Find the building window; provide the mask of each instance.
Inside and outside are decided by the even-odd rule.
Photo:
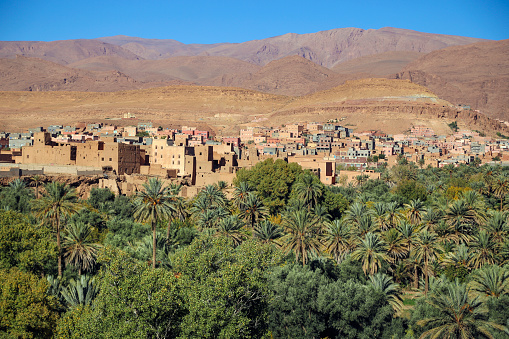
[[[102,160],[100,161],[104,161],[104,157],[100,159]]]
[[[112,158],[109,158],[109,161],[112,161]]]
[[[178,165],[180,165],[180,161],[178,161]]]

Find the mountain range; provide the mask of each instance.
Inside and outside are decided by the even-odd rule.
[[[196,44],[184,44],[175,40],[146,39],[126,36],[105,37],[96,39],[69,40],[48,42],[24,41],[20,42],[8,41],[0,42],[0,91],[65,91],[110,92],[179,85],[235,87],[284,96],[303,96],[337,87],[350,80],[381,78],[405,80],[424,86],[438,97],[454,105],[467,105],[493,118],[509,120],[509,40],[494,41],[464,37],[432,34],[388,27],[379,29],[343,28],[307,34],[291,34],[240,43]]]

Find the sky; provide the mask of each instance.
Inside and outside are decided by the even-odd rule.
[[[76,39],[90,39],[109,36],[120,35],[159,39],[173,39],[185,43],[215,43],[228,42],[235,43],[292,33],[304,34],[337,28],[352,27],[367,29],[376,29],[389,26],[423,32],[464,36],[497,40],[509,39],[509,0],[476,1],[472,0],[384,1],[327,0],[321,1],[238,0],[210,1],[195,0],[191,1],[180,0],[154,1],[149,0],[99,1],[67,1],[0,0],[0,41],[46,41]]]

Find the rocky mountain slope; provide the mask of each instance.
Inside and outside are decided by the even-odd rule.
[[[494,117],[509,121],[509,40],[483,42],[462,46],[448,47],[428,54],[407,65],[395,78],[408,79],[415,83],[426,86],[441,97],[456,104],[468,105],[473,108],[478,109]]]
[[[175,81],[155,82],[148,83],[136,80],[117,70],[93,71],[87,71],[72,68],[41,59],[19,56],[14,59],[0,59],[0,91],[8,91],[106,91],[112,91],[147,88],[148,87],[165,86],[173,84],[183,84],[184,82],[179,80]]]
[[[329,68],[340,62],[354,59],[359,57],[391,51],[408,51],[426,53],[449,46],[467,44],[480,41],[482,39],[425,33],[409,30],[388,27],[379,29],[342,28],[306,34],[289,33],[285,35],[233,44],[197,45],[185,45],[172,40],[164,40],[133,38],[123,36],[100,38],[98,40],[118,45],[145,59],[161,59],[176,55],[198,55],[198,54],[230,57],[260,65],[264,65],[274,60],[293,55],[299,55],[320,65]]]

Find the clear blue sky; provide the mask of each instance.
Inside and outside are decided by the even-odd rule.
[[[0,0],[0,41],[20,40],[45,41],[101,37],[121,34],[146,38],[173,39],[186,43],[240,42],[291,33],[309,33],[342,27],[372,28],[376,29],[387,26],[433,33],[456,35],[499,40],[509,38],[509,0],[479,1],[470,0],[440,1],[433,0],[423,1],[351,1],[304,1],[228,0],[224,1],[180,0],[154,1],[148,0],[100,1],[92,0],[88,1]]]

